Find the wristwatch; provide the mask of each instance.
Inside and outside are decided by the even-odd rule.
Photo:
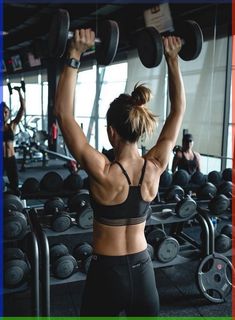
[[[76,60],[75,58],[67,58],[65,62],[66,65],[75,69],[78,69],[80,65],[80,60]]]

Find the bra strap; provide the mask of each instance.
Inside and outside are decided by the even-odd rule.
[[[144,177],[146,166],[147,162],[145,158],[144,160],[144,164],[142,169],[141,176],[139,181],[139,185],[141,185]]]
[[[126,171],[121,164],[122,163],[120,163],[117,161],[114,162],[117,163],[121,169],[127,180],[129,185],[131,185],[131,182],[129,177]]]

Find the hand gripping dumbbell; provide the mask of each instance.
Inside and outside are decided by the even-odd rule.
[[[91,208],[89,191],[84,189],[82,189],[75,195],[68,199],[68,207],[70,211],[71,212],[75,212],[77,213],[75,218],[78,225],[80,227],[83,229],[87,229],[92,228],[93,224],[93,209]]]
[[[61,244],[55,244],[50,247],[50,260],[52,268],[53,275],[57,278],[61,279],[65,279],[69,277],[74,273],[77,266],[77,264],[76,260],[73,256],[69,254],[69,251],[66,245],[59,243]]]
[[[179,22],[179,23],[175,25],[175,30],[163,33],[159,33],[159,31],[154,27],[150,26],[143,29],[137,32],[136,37],[136,44],[138,52],[139,57],[142,63],[145,67],[150,68],[158,66],[161,62],[164,51],[162,36],[166,36],[173,35],[182,38],[182,47],[179,53],[179,55],[183,60],[187,61],[196,59],[199,55],[201,51],[203,42],[203,35],[200,26],[195,21],[189,20]]]
[[[30,264],[25,253],[19,248],[8,247],[10,248],[5,248],[4,253],[4,287],[7,288],[15,288],[19,287],[24,284],[29,280],[30,271],[31,269]]]
[[[199,187],[196,193],[197,198],[200,200],[210,200],[208,204],[208,208],[212,214],[213,213],[215,215],[219,215],[225,211],[226,211],[230,204],[230,202],[228,198],[223,194],[216,194],[217,192],[217,188],[212,183],[208,182],[203,185],[204,186]]]
[[[116,54],[119,42],[119,28],[117,22],[110,20],[101,22],[97,31],[97,38],[95,38],[95,53],[98,64],[103,65],[109,65],[113,60]],[[68,11],[59,8],[53,17],[48,37],[49,55],[56,58],[62,57],[65,51],[67,43],[69,39],[73,38],[74,34],[73,32],[69,31],[70,25],[70,19]],[[89,52],[82,54],[84,55],[89,54]]]
[[[4,194],[3,200],[4,214],[4,239],[7,240],[15,240],[22,239],[26,233],[28,228],[28,222],[26,217],[24,213],[23,212],[24,207],[22,202],[20,198],[15,195],[9,194]]]
[[[46,201],[44,205],[44,213],[47,215],[52,215],[51,223],[51,227],[54,231],[59,232],[63,232],[67,230],[72,224],[72,220],[68,212],[65,211],[65,205],[63,200],[59,197],[52,197],[52,198]]]
[[[185,193],[183,189],[179,186],[178,185],[174,185],[168,189],[165,194],[165,201],[167,202],[172,201],[176,201],[177,203],[175,207],[175,211],[178,217],[183,218],[187,218],[193,215],[196,211],[197,203],[188,195],[187,194],[185,198]]]
[[[78,244],[77,244],[73,251],[73,255],[77,261],[78,264],[83,272],[87,274],[92,257],[93,248],[92,247],[89,243],[85,242],[83,242]]]
[[[171,236],[167,236],[164,230],[160,228],[156,227],[146,235],[146,240],[149,246],[149,248],[148,248],[152,261],[154,257],[155,256],[158,260],[164,263],[167,263],[175,259],[178,254],[179,250],[179,243],[175,238]],[[151,247],[154,249],[154,255],[153,257],[153,255]]]
[[[231,249],[232,247],[232,232],[233,226],[230,224],[226,224],[221,228],[220,232],[215,238],[215,251],[219,253],[225,253]]]

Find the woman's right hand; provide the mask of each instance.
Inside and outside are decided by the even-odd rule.
[[[70,58],[74,58],[78,60],[80,60],[80,58],[82,54],[83,53],[90,48],[94,46],[95,38],[95,32],[90,29],[81,29],[79,30],[75,30],[74,35],[74,37],[70,40],[69,51],[69,56]]]

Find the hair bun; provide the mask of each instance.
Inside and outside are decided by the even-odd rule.
[[[134,88],[133,92],[131,93],[132,101],[133,106],[139,106],[144,105],[150,100],[151,96],[151,90],[143,85],[143,84],[138,85],[138,83],[137,83]]]

